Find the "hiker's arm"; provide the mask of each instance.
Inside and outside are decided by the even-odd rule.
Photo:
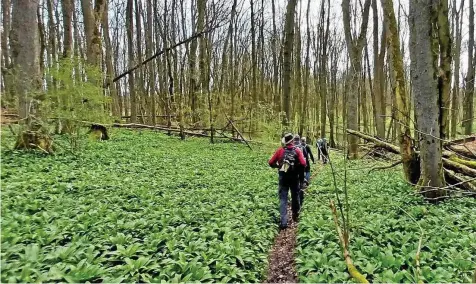
[[[277,150],[268,162],[269,166],[273,168],[276,168],[280,166],[277,163],[281,154],[282,150],[282,148],[281,148]]]

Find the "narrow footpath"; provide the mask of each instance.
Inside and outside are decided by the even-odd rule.
[[[299,283],[298,278],[295,260],[295,251],[298,228],[298,223],[293,221],[291,207],[289,202],[287,207],[288,225],[286,229],[280,231],[276,237],[268,258],[268,275],[266,281],[263,283]],[[315,177],[321,167],[319,166],[313,168],[314,174],[311,176],[310,181]]]
[[[268,259],[268,275],[265,283],[297,283],[298,281],[294,255],[296,243],[297,229],[297,224],[292,219],[291,207],[288,203],[287,212],[288,210],[288,227],[280,232],[276,237]]]

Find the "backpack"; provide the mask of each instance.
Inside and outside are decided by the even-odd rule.
[[[284,154],[282,159],[281,164],[282,165],[279,171],[287,173],[291,173],[295,171],[298,157],[296,150],[296,147],[289,148],[285,147],[284,150]]]

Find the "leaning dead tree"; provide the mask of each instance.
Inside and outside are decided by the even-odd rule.
[[[444,189],[450,189],[458,188],[466,191],[470,191],[472,195],[476,195],[476,154],[474,149],[476,144],[476,136],[472,136],[464,139],[460,139],[443,143],[445,149],[442,152],[442,165],[447,185]],[[378,147],[395,154],[400,155],[400,147],[397,146],[367,134],[349,129],[347,129],[347,133],[373,143]],[[420,152],[416,151],[419,160]]]

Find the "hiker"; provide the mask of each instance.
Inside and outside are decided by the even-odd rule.
[[[299,183],[301,191],[302,191],[305,185],[305,170],[308,164],[308,159],[306,158],[308,155],[306,148],[303,144],[302,146],[301,140],[299,134],[295,134],[294,139],[294,146],[300,149],[304,156],[306,161],[306,166],[304,167],[299,167],[298,169],[299,179]],[[301,204],[302,206],[302,202],[301,200]]]
[[[284,146],[279,148],[272,156],[268,163],[270,167],[279,169],[279,184],[278,188],[280,203],[280,228],[284,230],[287,226],[287,211],[288,191],[291,190],[292,206],[292,219],[297,222],[300,208],[299,195],[299,180],[298,171],[299,167],[306,167],[306,161],[301,150],[293,145],[293,136],[290,132],[281,139]]]
[[[307,138],[302,136],[301,143],[305,148],[307,155],[305,156],[307,164],[306,168],[305,169],[305,182],[308,186],[309,185],[310,179],[310,159],[314,165],[315,163],[315,161],[312,153],[311,148],[307,143]]]
[[[317,140],[316,145],[318,152],[318,159],[320,160],[322,154],[322,158],[323,164],[327,164],[328,160],[328,146],[325,138],[321,138]]]

